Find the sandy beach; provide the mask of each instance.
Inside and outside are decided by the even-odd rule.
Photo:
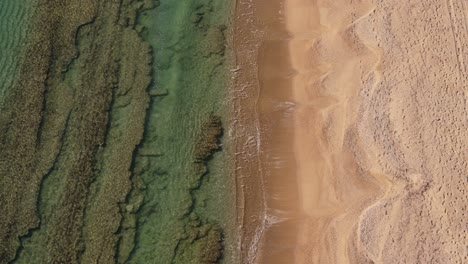
[[[292,88],[295,103],[294,148],[297,169],[298,190],[301,215],[295,258],[295,263],[358,263],[350,259],[356,250],[354,242],[356,227],[361,211],[377,193],[380,187],[378,181],[363,172],[356,155],[361,149],[356,127],[359,117],[359,93],[366,75],[373,74],[374,66],[378,59],[364,41],[354,34],[356,22],[372,10],[370,6],[364,4],[354,5],[346,1],[325,3],[330,1],[287,0],[285,5],[286,23],[291,36],[289,43],[291,63],[296,73],[293,79]]]
[[[468,264],[468,5],[466,0],[140,0],[110,1],[86,0],[52,1],[42,0],[2,0],[0,10],[0,263],[78,263],[313,264]]]
[[[467,147],[468,138],[466,116],[466,74],[464,44],[467,40],[466,8],[461,0],[444,3],[436,1],[409,2],[387,1],[323,1],[287,0],[285,6],[288,29],[292,36],[290,51],[293,68],[297,71],[292,87],[296,104],[295,149],[301,208],[304,218],[299,228],[295,263],[462,263],[466,261],[467,221],[462,211],[466,211]]]
[[[242,263],[463,263],[468,261],[466,219],[467,198],[468,144],[466,61],[467,26],[467,8],[463,1],[370,1],[288,0],[270,2],[258,1],[238,1],[237,22],[238,84],[247,84],[242,91],[246,97],[238,101],[244,124],[255,124],[250,133],[238,134],[250,140],[252,147],[250,173],[243,166],[238,175],[252,175],[241,180],[242,206]]]
[[[293,152],[293,144],[292,93],[290,89],[292,69],[289,60],[288,36],[284,22],[278,18],[278,13],[281,9],[281,1],[248,1],[240,0],[237,5],[234,49],[237,55],[236,84],[233,92],[234,104],[234,134],[237,143],[236,152],[237,164],[236,173],[238,184],[238,222],[241,228],[241,263],[255,263],[259,262],[272,263],[279,260],[286,262],[293,258],[297,231],[294,215],[298,208],[297,184],[294,179],[295,162]]]

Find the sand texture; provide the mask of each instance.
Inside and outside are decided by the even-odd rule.
[[[290,46],[292,63],[297,72],[293,85],[296,105],[295,148],[301,204],[304,215],[296,256],[296,263],[467,263],[467,228],[468,126],[466,68],[464,61],[468,58],[465,50],[468,40],[466,19],[467,11],[462,1],[321,1],[287,0],[286,5],[287,26],[292,36]]]
[[[468,42],[467,5],[464,1],[417,1],[281,0],[274,11],[264,9],[265,1],[239,1],[253,7],[249,19],[238,15],[237,20],[249,21],[257,26],[254,36],[260,44],[250,46],[251,53],[256,59],[255,70],[250,93],[258,95],[251,107],[256,110],[259,131],[257,141],[261,184],[253,182],[250,188],[263,189],[262,201],[263,207],[256,210],[260,224],[244,228],[243,247],[257,253],[253,256],[246,253],[243,259],[255,263],[468,263],[467,245],[468,129],[466,47]],[[290,120],[290,129],[282,129],[284,147],[272,148],[271,138],[284,119]],[[265,102],[269,102],[279,118],[265,119]],[[276,14],[277,23],[258,17],[260,13]],[[239,30],[238,42],[247,43],[248,34]],[[286,182],[294,182],[296,195],[290,193]],[[284,46],[288,47],[289,61],[284,59]],[[275,176],[282,169],[282,181]],[[263,74],[268,67],[273,74]],[[281,27],[286,27],[287,33],[282,33]]]

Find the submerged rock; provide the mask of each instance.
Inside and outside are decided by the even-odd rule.
[[[219,150],[221,146],[220,142],[220,138],[223,134],[223,129],[221,119],[219,116],[214,115],[210,115],[207,121],[203,124],[201,133],[197,142],[195,150],[195,162],[206,162],[212,155],[215,151]]]

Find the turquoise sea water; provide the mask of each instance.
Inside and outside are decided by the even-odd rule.
[[[20,54],[25,44],[29,24],[37,3],[37,0],[2,0],[0,3],[0,107],[5,93],[11,85],[17,74],[19,63]]]
[[[229,178],[226,153],[217,151],[208,165],[209,172],[202,176],[194,167],[193,153],[195,152],[197,138],[202,131],[204,122],[212,115],[225,116],[227,90],[226,31],[229,21],[230,1],[178,1],[162,0],[157,8],[143,13],[140,17],[140,23],[146,28],[141,35],[152,45],[154,54],[154,85],[149,93],[153,94],[144,140],[135,164],[136,177],[140,177],[145,186],[143,190],[144,201],[137,215],[137,225],[134,250],[129,258],[130,263],[146,263],[151,260],[158,259],[157,263],[196,263],[195,252],[190,252],[197,247],[195,242],[191,249],[186,249],[184,244],[189,244],[190,228],[195,224],[195,230],[207,228],[219,228],[224,230],[224,259],[226,263],[233,260],[229,244],[235,244],[235,239],[228,230],[233,228],[235,206],[233,201],[235,188]]]

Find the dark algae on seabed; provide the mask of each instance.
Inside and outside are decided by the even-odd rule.
[[[1,93],[0,135],[0,263],[227,263],[232,259],[227,244],[236,240],[226,229],[231,222],[227,221],[234,204],[233,194],[234,186],[227,185],[226,157],[221,144],[225,116],[223,100],[226,94],[226,29],[230,6],[228,1],[74,0],[39,0],[30,2],[34,7],[29,18],[32,22],[11,85]]]
[[[118,238],[115,233],[120,223],[120,206],[130,188],[130,166],[134,149],[141,139],[143,132],[143,123],[148,101],[146,90],[150,82],[150,46],[144,43],[133,28],[131,11],[142,7],[137,2],[103,1],[38,1],[34,17],[34,25],[30,31],[25,53],[22,59],[18,78],[7,93],[0,117],[1,143],[0,161],[2,214],[0,218],[0,259],[3,264],[13,260],[17,263],[112,263]],[[114,135],[120,133],[121,137],[115,145],[110,145]],[[133,118],[124,118],[126,114]]]

